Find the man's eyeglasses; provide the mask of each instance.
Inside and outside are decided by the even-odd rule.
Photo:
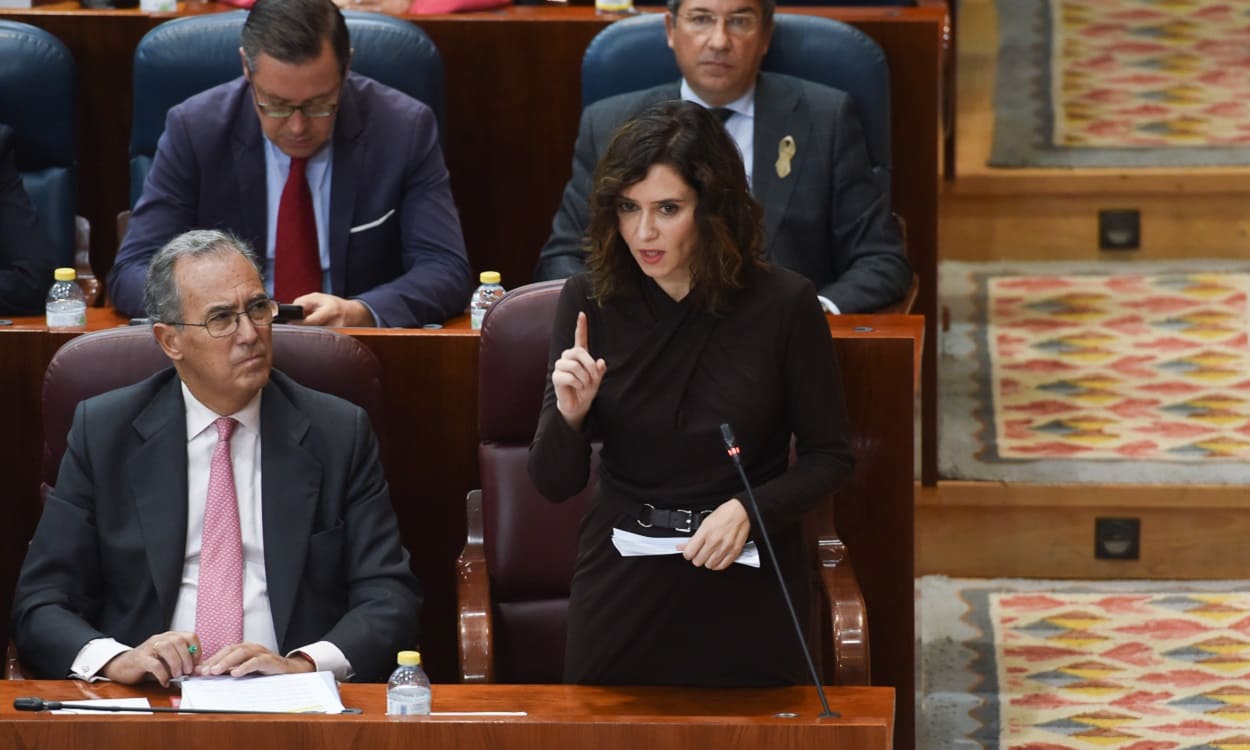
[[[254,326],[261,327],[271,326],[278,314],[279,306],[277,301],[267,298],[262,298],[249,303],[243,311],[222,310],[210,314],[203,323],[197,323],[166,321],[170,325],[203,327],[211,337],[225,337],[234,333],[238,328],[240,316],[247,315]]]
[[[714,31],[720,21],[724,20],[726,33],[739,37],[744,37],[752,34],[759,28],[760,20],[754,13],[739,13],[722,17],[715,14],[703,12],[691,12],[678,16],[689,30],[698,34],[708,34]]]
[[[257,98],[257,92],[253,85],[252,90],[254,101],[257,107],[264,116],[277,119],[283,119],[288,118],[298,111],[308,118],[326,118],[337,112],[338,102],[320,103],[307,103],[299,105],[285,104],[273,104],[261,103]]]

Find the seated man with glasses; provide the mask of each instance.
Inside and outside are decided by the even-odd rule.
[[[892,215],[888,172],[873,168],[853,100],[846,93],[796,78],[759,71],[772,38],[776,0],[669,0],[664,28],[683,80],[595,102],[583,112],[573,158],[573,171],[535,271],[536,280],[564,278],[585,269],[591,176],[618,126],[651,104],[681,98],[715,110],[738,146],[754,196],[764,208],[765,252],[772,262],[808,277],[816,286],[823,306],[830,312],[854,313],[874,311],[902,299],[911,283],[911,270],[903,254],[899,229]]]
[[[352,50],[344,17],[331,0],[258,0],[248,15],[241,36],[242,77],[198,94],[171,111],[109,280],[109,295],[120,313],[141,315],[143,281],[150,258],[169,238],[193,228],[226,228],[264,252],[266,289],[278,301],[302,306],[309,325],[417,327],[462,314],[473,285],[434,115],[428,107],[402,93],[347,70]]]
[[[393,666],[394,652],[416,645],[421,592],[400,539],[368,415],[350,402],[305,388],[271,367],[271,333],[278,306],[264,290],[257,257],[245,243],[219,231],[196,230],[172,239],[151,261],[144,295],[155,338],[174,366],[133,385],[84,400],[76,409],[55,488],[49,496],[20,573],[10,627],[24,663],[42,678],[106,679],[129,684],[153,680],[164,686],[177,676],[332,671],[339,680],[383,681]]]

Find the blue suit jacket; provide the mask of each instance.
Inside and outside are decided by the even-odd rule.
[[[410,328],[463,313],[472,287],[470,269],[432,111],[422,103],[367,78],[349,72],[342,89],[333,137],[333,168],[329,228],[331,293],[364,301],[379,315],[384,325]],[[253,105],[250,85],[241,78],[202,92],[170,110],[156,154],[109,279],[112,304],[125,315],[143,315],[143,287],[150,258],[169,239],[192,228],[221,228],[244,238],[263,254],[267,242],[266,188],[263,134]]]
[[[0,124],[0,314],[32,315],[42,312],[46,293],[53,282],[55,250],[40,224],[35,207],[24,189],[21,176],[16,166],[15,137],[11,128]]]
[[[903,298],[911,281],[911,269],[903,254],[900,234],[891,212],[889,173],[873,169],[853,100],[847,93],[782,74],[760,73],[755,94],[754,171],[752,192],[764,209],[766,252],[772,262],[804,275],[845,314],[873,311]],[[572,174],[536,268],[535,281],[562,278],[584,270],[586,255],[582,245],[589,220],[588,204],[593,173],[618,126],[652,104],[681,97],[678,82],[620,95],[596,102],[584,110],[575,147]],[[790,174],[783,178],[775,173],[780,141],[787,134],[798,144]]]
[[[137,384],[86,400],[77,407],[55,488],[48,498],[22,568],[14,599],[11,630],[24,662],[44,678],[65,678],[78,651],[90,640],[108,636],[132,646],[169,628],[178,596],[186,548],[187,512],[187,469],[185,407],[179,379],[171,367]],[[385,681],[398,650],[415,646],[422,595],[400,538],[373,431],[364,410],[341,399],[303,387],[275,370],[261,400],[263,546],[268,595],[277,640],[282,653],[324,639],[343,651],[360,681]]]

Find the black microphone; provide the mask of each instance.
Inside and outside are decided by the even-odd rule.
[[[800,624],[790,595],[781,572],[755,496],[741,463],[740,450],[731,427],[728,423],[721,423],[720,429],[727,451],[735,466],[741,479],[763,541],[777,578],[778,584],[789,612],[799,644],[804,655],[823,709],[820,718],[839,718],[840,714],[833,712],[830,708],[803,630]]]
[[[16,710],[38,712],[46,710],[53,711],[65,709],[117,712],[162,713],[230,714],[288,714],[293,712],[252,710],[210,709],[164,707],[154,707],[87,705],[72,702],[50,701],[35,697],[21,697],[14,699],[13,705]],[[361,713],[360,709],[347,708],[343,713]]]

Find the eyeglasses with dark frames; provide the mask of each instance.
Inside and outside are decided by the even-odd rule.
[[[252,85],[252,92],[253,98],[257,107],[264,116],[277,119],[285,119],[290,117],[297,111],[301,112],[305,117],[317,119],[329,117],[337,111],[338,102],[306,103],[298,105],[290,104],[272,104],[259,102],[256,86]]]
[[[209,336],[219,338],[231,335],[238,329],[240,316],[246,315],[255,327],[270,327],[278,315],[279,303],[271,298],[260,298],[249,303],[243,311],[221,310],[210,314],[203,323],[163,321],[170,325],[204,327]]]
[[[739,37],[749,36],[759,28],[760,20],[758,16],[751,12],[736,13],[725,16],[721,16],[707,12],[695,11],[678,16],[690,30],[700,35],[711,33],[722,19],[724,20],[726,33]]]

